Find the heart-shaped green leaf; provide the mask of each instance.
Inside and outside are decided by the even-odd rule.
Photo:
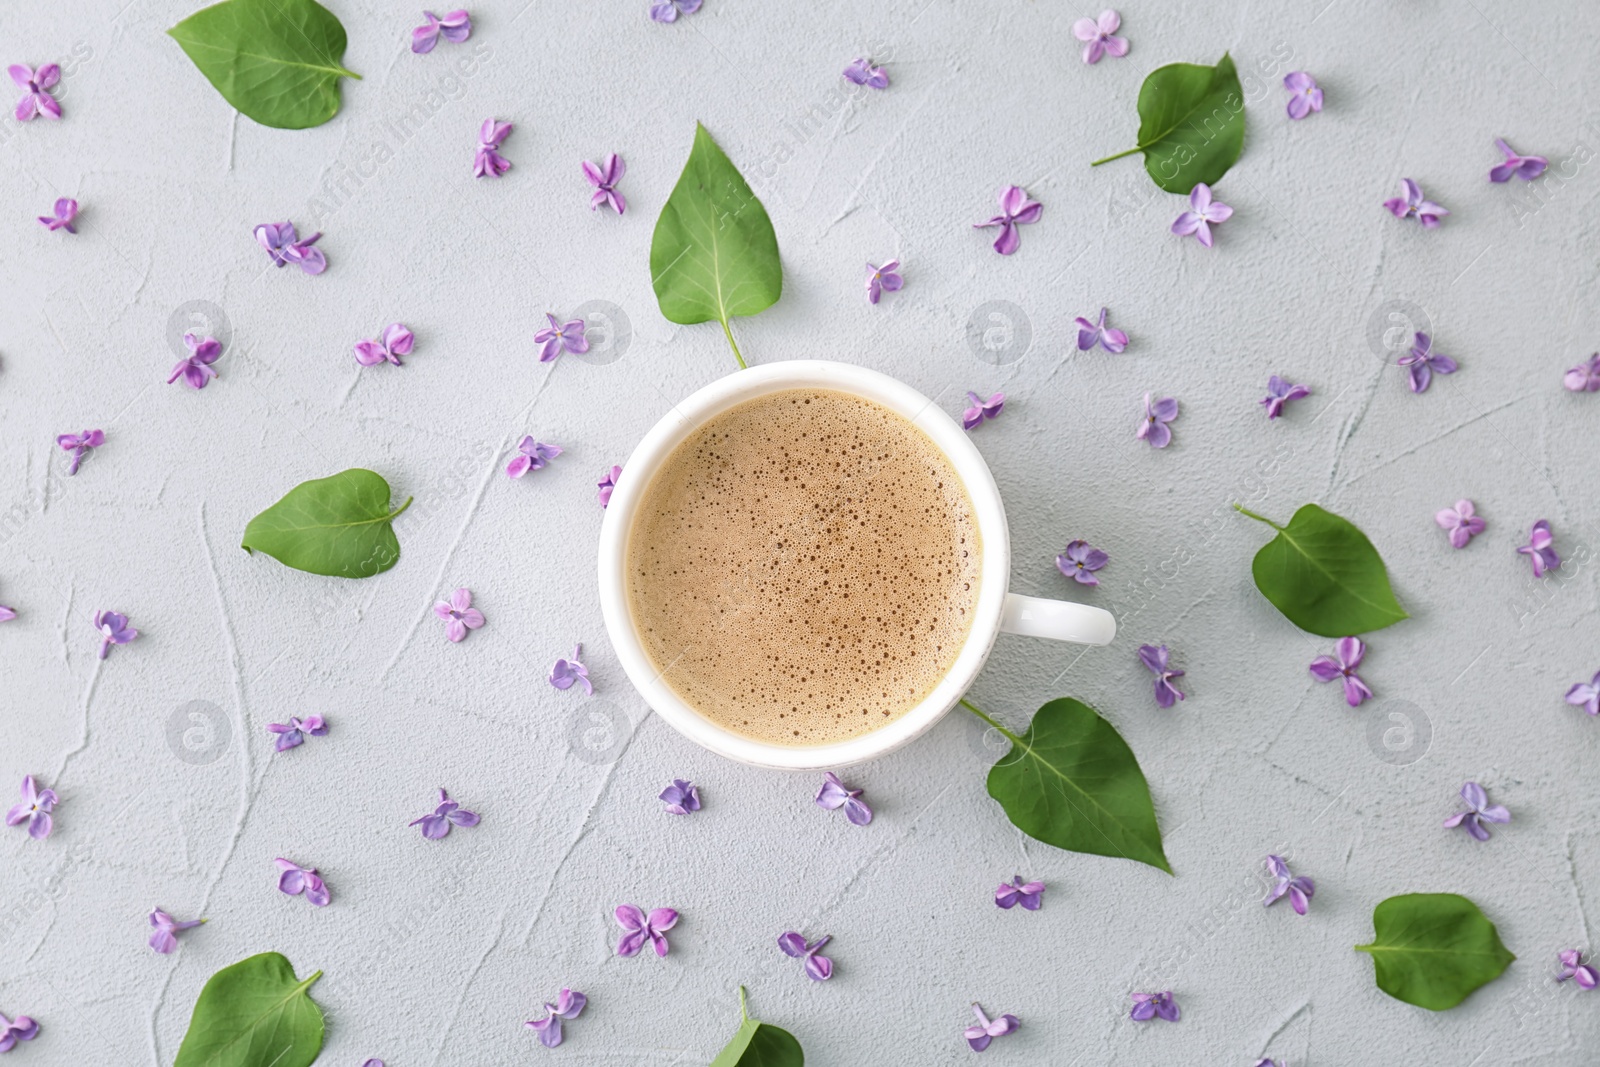
[[[1147,783],[1133,753],[1114,727],[1086,704],[1068,697],[1047,702],[1037,711],[1026,733],[1018,738],[970,704],[962,703],[1012,740],[1012,750],[989,770],[987,789],[1017,827],[1038,840],[1065,850],[1136,860],[1170,872]]]
[[[300,982],[287,958],[277,952],[258,954],[217,971],[203,987],[173,1067],[309,1067],[319,1056],[325,1035],[322,1010],[307,995],[308,988],[321,977],[321,970]]]
[[[1418,894],[1394,895],[1378,904],[1374,911],[1375,938],[1372,944],[1356,946],[1356,950],[1372,955],[1378,987],[1396,999],[1438,1012],[1457,1005],[1476,989],[1498,977],[1516,957],[1502,944],[1495,926],[1471,900],[1456,894]]]
[[[1274,527],[1279,533],[1256,554],[1251,570],[1258,589],[1286,618],[1305,631],[1327,637],[1344,637],[1381,629],[1409,617],[1396,600],[1380,555],[1365,535],[1349,521],[1312,503],[1297,510],[1286,528],[1235,504],[1240,513]]]
[[[653,286],[664,317],[679,324],[719,321],[741,367],[745,365],[731,334],[729,318],[757,314],[779,300],[782,290],[782,270],[775,233],[766,211],[740,173],[702,125],[697,123],[694,144],[682,175],[662,209],[653,234],[650,259]]]
[[[294,129],[317,126],[331,119],[340,108],[339,78],[361,78],[341,65],[348,41],[343,26],[331,12],[313,0],[228,0],[200,10],[167,31],[220,93],[235,109],[265,126]]]
[[[1240,157],[1245,127],[1243,91],[1233,62],[1227,53],[1214,67],[1182,63],[1169,64],[1153,71],[1142,84],[1137,106],[1141,121],[1136,147],[1095,162],[1094,166],[1138,152],[1144,152],[1146,172],[1159,187],[1171,193],[1188,194],[1196,183],[1215,184]]]
[[[789,1032],[773,1025],[762,1023],[749,1017],[745,1005],[745,990],[740,986],[741,1026],[732,1039],[715,1058],[710,1067],[804,1067],[804,1056],[802,1046]]]
[[[350,578],[365,578],[390,569],[398,559],[400,548],[391,523],[412,503],[409,497],[397,510],[390,511],[391,491],[387,482],[373,471],[356,468],[325,478],[303,482],[248,523],[241,545],[249,552],[262,551],[292,568],[316,574]]]

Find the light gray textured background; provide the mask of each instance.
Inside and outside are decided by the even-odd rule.
[[[1598,668],[1595,443],[1600,397],[1565,393],[1560,375],[1600,344],[1590,86],[1600,8],[1551,0],[1331,0],[1126,5],[1130,57],[1085,68],[1069,27],[1093,8],[1048,0],[761,3],[715,0],[673,27],[648,22],[646,0],[592,4],[482,0],[471,43],[412,56],[409,7],[336,0],[351,39],[343,111],[315,131],[272,131],[235,117],[163,31],[191,10],[186,0],[24,0],[0,11],[3,62],[69,60],[61,123],[0,124],[4,313],[0,317],[0,599],[22,615],[0,627],[0,789],[34,773],[62,794],[52,838],[0,837],[0,1011],[43,1023],[17,1064],[171,1063],[206,976],[258,950],[287,953],[330,1015],[325,1064],[704,1064],[734,1029],[741,981],[757,1015],[793,1030],[815,1066],[965,1063],[970,1002],[1024,1021],[983,1063],[1470,1064],[1586,1063],[1600,1034],[1600,998],[1550,980],[1557,950],[1591,945],[1599,854],[1591,721],[1560,696]],[[1055,695],[1083,697],[1118,725],[1150,779],[1176,878],[1133,863],[1061,853],[1021,837],[986,796],[983,734],[958,712],[906,751],[852,772],[879,815],[865,830],[811,806],[816,779],[741,768],[703,753],[646,712],[609,652],[595,597],[596,481],[674,401],[734,366],[716,326],[674,327],[657,312],[646,265],[652,224],[685,159],[696,118],[704,120],[766,201],[786,259],[783,301],[735,328],[752,363],[823,355],[895,373],[957,411],[964,389],[1007,391],[1005,416],[976,433],[1010,506],[1014,588],[1112,607],[1124,630],[1106,650],[1002,638],[972,698],[1014,725]],[[1411,620],[1373,636],[1364,674],[1381,701],[1353,713],[1305,665],[1333,644],[1295,631],[1251,587],[1248,562],[1268,531],[1230,512],[1234,500],[1280,518],[1315,500],[1356,520],[1382,550]],[[1155,190],[1134,158],[1091,171],[1087,161],[1130,145],[1141,78],[1165,61],[1212,62],[1226,49],[1237,58],[1251,103],[1245,156],[1216,189],[1237,210],[1211,251],[1167,232],[1183,201]],[[359,584],[304,575],[237,548],[245,522],[295,483],[367,466],[418,501],[398,524],[405,554],[391,572]],[[1463,891],[1482,905],[1520,960],[1457,1010],[1435,1015],[1382,995],[1362,954],[1377,901],[1403,891]],[[633,337],[617,361],[538,363],[530,338],[544,310],[565,317],[592,300],[622,309]],[[1462,367],[1419,397],[1368,342],[1410,318]],[[230,340],[208,389],[168,386],[171,326],[201,325],[223,312]],[[271,270],[250,227],[283,217],[325,231],[326,275]],[[614,957],[613,906],[681,908],[669,959]],[[1014,181],[1046,205],[1011,259],[970,227]],[[1485,845],[1440,828],[1464,779],[1481,780],[1516,816]],[[1277,848],[1319,885],[1311,916],[1259,907],[1261,856]],[[555,1054],[520,1027],[564,984],[592,998]],[[628,215],[591,214],[579,160],[624,155]],[[1072,319],[1106,304],[1134,340],[1123,357],[1071,352]],[[1140,642],[1169,643],[1190,699],[1161,713],[1134,653]],[[835,980],[815,985],[773,943],[783,929],[834,935]],[[357,368],[350,346],[399,318],[419,337],[406,367]],[[1497,134],[1553,162],[1539,188],[1487,184]],[[433,843],[408,828],[442,784],[484,820]],[[459,584],[472,587],[489,624],[455,647],[428,607]],[[1132,438],[1145,390],[1181,399],[1174,446],[1157,453]],[[277,893],[272,857],[319,866],[335,894],[324,911]],[[470,177],[477,127],[490,115],[515,122],[503,181]],[[1382,211],[1405,175],[1454,212],[1431,234]],[[1111,553],[1098,591],[1071,586],[1051,559],[1074,536]],[[153,905],[210,920],[166,959],[144,947]],[[1513,550],[1542,517],[1573,564],[1541,582]],[[1431,515],[1469,495],[1490,526],[1466,551],[1451,551]],[[1291,124],[1279,80],[1290,69],[1310,69],[1328,91],[1326,112]],[[839,70],[869,49],[889,61],[892,89],[844,100]],[[550,468],[513,483],[500,472],[525,431],[568,449]],[[598,689],[592,700],[545,685],[545,671],[579,639]],[[1049,883],[1042,912],[997,911],[991,890],[1016,871]],[[1127,1021],[1129,991],[1172,988],[1185,1011],[1178,1025]],[[1020,308],[1032,340],[989,319],[984,362],[967,343],[968,318],[988,300]],[[265,724],[316,712],[332,734],[274,757]],[[707,807],[690,820],[663,817],[654,795],[675,775],[700,782]],[[99,663],[91,616],[124,610],[143,636]],[[1275,424],[1255,404],[1275,371],[1315,390]],[[71,480],[53,437],[89,426],[109,439]],[[906,290],[868,306],[864,262],[905,261]],[[83,202],[80,235],[49,234],[32,219],[63,194]],[[420,130],[398,145],[393,123],[420,106]]]

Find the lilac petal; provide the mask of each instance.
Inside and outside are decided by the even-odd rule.
[[[1347,669],[1352,669],[1360,665],[1365,655],[1366,647],[1357,637],[1349,636],[1340,639],[1336,647],[1337,654],[1342,665]]]
[[[42,810],[33,813],[29,823],[28,832],[31,839],[42,840],[49,836],[53,828],[52,816],[46,811]]]
[[[1130,1013],[1130,1018],[1136,1021],[1146,1021],[1154,1017],[1156,1010],[1155,1004],[1150,999],[1143,999],[1136,1002]]]
[[[1139,647],[1137,654],[1140,660],[1149,670],[1158,675],[1165,671],[1169,660],[1169,652],[1166,646],[1158,646],[1144,645]]]
[[[831,959],[818,955],[812,954],[806,958],[805,967],[808,977],[815,981],[825,981],[832,977],[833,965]]]
[[[1467,816],[1472,813],[1466,812],[1459,812],[1443,820],[1442,826],[1446,828],[1454,828],[1460,825]]]
[[[631,931],[643,930],[645,923],[645,916],[642,910],[631,904],[618,905],[614,911],[615,920],[624,930]]]
[[[1086,44],[1082,52],[1082,60],[1086,65],[1095,65],[1105,55],[1105,44],[1097,37]]]
[[[1356,707],[1374,695],[1362,679],[1353,674],[1349,674],[1344,679],[1344,692],[1347,703],[1350,707]]]
[[[305,871],[293,865],[282,870],[278,884],[280,891],[289,895],[298,895],[305,889]],[[288,861],[278,860],[277,863],[281,866]]]
[[[1474,811],[1481,811],[1487,804],[1487,793],[1477,782],[1466,782],[1460,792],[1461,796]]]
[[[461,613],[461,621],[467,629],[475,629],[480,628],[485,625],[485,618],[479,610],[475,609],[468,609]]]
[[[1177,1004],[1167,995],[1155,1002],[1155,1011],[1164,1020],[1176,1022],[1180,1017],[1180,1010]]]
[[[421,824],[423,838],[430,840],[440,840],[449,834],[451,827],[450,819],[446,816],[435,813],[427,815],[415,821],[411,825]]]
[[[1512,820],[1508,809],[1501,805],[1492,805],[1481,810],[1478,814],[1481,819],[1495,823],[1508,823]]]
[[[563,987],[554,1008],[555,1015],[565,1019],[574,1019],[581,1015],[587,1003],[586,995]]]
[[[31,90],[34,77],[34,73],[31,68],[20,64],[14,64],[7,67],[8,73],[17,87],[27,90]]]
[[[658,908],[651,911],[648,917],[649,924],[655,931],[666,931],[675,926],[679,919],[679,914],[675,909],[667,908]]]
[[[982,1027],[973,1026],[966,1028],[963,1032],[963,1036],[967,1041],[971,1049],[978,1052],[984,1051],[993,1040]]]
[[[427,25],[416,27],[413,31],[413,38],[410,50],[417,54],[426,54],[431,52],[436,46],[439,36],[439,23],[430,15]]]
[[[777,940],[778,945],[785,954],[793,958],[799,958],[805,955],[806,949],[806,941],[799,933],[790,931],[780,935]]]
[[[1001,224],[1001,231],[993,246],[995,251],[1002,255],[1012,255],[1020,245],[1020,235],[1015,224],[1010,221],[1006,221]]]
[[[1096,40],[1099,36],[1100,30],[1096,20],[1085,17],[1075,21],[1072,28],[1073,35],[1080,41],[1088,42]]]
[[[1469,813],[1469,817],[1464,822],[1470,835],[1479,841],[1486,841],[1491,837],[1490,832],[1483,826],[1475,813]]]
[[[322,879],[314,872],[308,872],[305,897],[310,904],[317,907],[323,907],[329,905],[331,898],[330,893]]]
[[[815,804],[828,810],[838,809],[848,798],[848,792],[836,774],[830,771],[825,773],[825,781],[815,797]]]
[[[848,797],[844,802],[845,813],[849,822],[857,826],[864,826],[870,824],[874,815],[866,804],[856,797]]]
[[[554,1048],[560,1044],[562,1039],[560,1018],[550,1014],[545,1019],[527,1021],[524,1025],[538,1034],[541,1042],[545,1047]]]
[[[1156,401],[1151,407],[1151,412],[1161,423],[1172,422],[1178,415],[1178,402],[1173,398],[1163,398]]]

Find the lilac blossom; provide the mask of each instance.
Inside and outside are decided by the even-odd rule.
[[[280,871],[278,887],[281,892],[287,895],[299,895],[303,893],[307,901],[315,907],[324,907],[330,903],[331,895],[325,883],[316,869],[302,867],[287,859],[279,857],[273,861]]]
[[[202,925],[207,920],[178,921],[165,912],[156,907],[149,915],[149,925],[155,928],[149,939],[149,946],[158,953],[165,955],[172,953],[177,946],[176,933]]]
[[[463,9],[446,13],[442,18],[429,11],[423,11],[427,22],[413,30],[411,50],[418,54],[427,54],[433,50],[441,36],[453,43],[459,43],[468,39],[472,29],[469,13]]]
[[[1020,1027],[1020,1020],[1013,1014],[1005,1014],[993,1020],[987,1017],[979,1004],[974,1002],[973,1009],[978,1022],[964,1030],[962,1035],[973,1051],[980,1052],[986,1049],[994,1038],[1015,1032]]]
[[[1155,993],[1131,993],[1134,1004],[1129,1017],[1136,1021],[1147,1021],[1158,1016],[1163,1020],[1177,1022],[1180,1016],[1180,1010],[1174,1001],[1171,991]]]
[[[663,23],[672,23],[678,18],[679,14],[692,14],[698,11],[701,6],[702,0],[659,0],[650,7],[650,18],[655,21]]]
[[[529,434],[518,443],[518,455],[508,464],[506,471],[508,478],[519,479],[529,471],[542,469],[554,458],[564,452],[560,446],[537,441]]]
[[[433,812],[409,823],[408,826],[422,826],[422,837],[428,840],[437,840],[446,837],[454,826],[469,828],[477,826],[481,820],[479,815],[463,808],[456,802],[450,799],[445,788],[439,788],[439,802]]]
[[[698,787],[691,782],[684,780],[674,779],[672,783],[662,791],[658,798],[664,803],[666,813],[676,815],[684,815],[701,810],[701,802]]]
[[[562,1024],[564,1020],[576,1019],[586,1007],[587,999],[583,993],[562,988],[555,1005],[545,1001],[544,1008],[547,1015],[543,1019],[527,1021],[524,1026],[537,1033],[541,1042],[545,1047],[554,1048],[560,1045],[563,1039]]]
[[[1454,507],[1442,509],[1435,514],[1436,525],[1448,532],[1450,544],[1456,549],[1465,548],[1472,538],[1486,528],[1486,521],[1475,514],[1475,506],[1471,500],[1462,499],[1457,501]]]
[[[79,434],[67,434],[59,435],[56,440],[59,447],[73,453],[68,472],[69,476],[77,474],[82,461],[89,451],[103,444],[106,436],[101,429],[86,430]]]
[[[611,498],[614,489],[622,473],[622,466],[613,465],[603,476],[597,484],[598,488],[597,496],[600,505],[603,509],[607,507]]]
[[[1597,672],[1590,682],[1575,683],[1565,695],[1565,701],[1571,705],[1581,707],[1591,715],[1600,715],[1600,672]]]
[[[23,64],[9,65],[8,72],[14,83],[26,93],[15,106],[15,118],[20,122],[25,122],[39,116],[49,119],[60,119],[62,112],[59,104],[48,91],[60,81],[60,68],[58,64],[50,63],[42,66],[36,71]]]
[[[587,668],[581,661],[581,643],[576,644],[571,658],[557,658],[549,673],[548,678],[550,685],[560,690],[566,690],[579,683],[588,695],[593,695],[593,687],[588,676]]]
[[[1035,911],[1039,910],[1042,904],[1042,894],[1046,885],[1040,881],[1022,882],[1020,875],[1014,875],[1012,882],[1002,882],[995,891],[994,898],[997,906],[1008,910],[1019,904],[1024,910]]]
[[[6,817],[6,825],[13,826],[26,822],[28,835],[35,840],[43,840],[49,836],[53,828],[52,810],[58,801],[57,793],[48,788],[40,789],[32,775],[27,775],[20,789],[21,801],[9,810]]]
[[[1580,988],[1586,990],[1594,989],[1600,982],[1600,975],[1593,966],[1583,963],[1581,950],[1573,949],[1558,953],[1558,958],[1562,966],[1556,977],[1556,982],[1563,982],[1573,978]]]
[[[889,86],[889,77],[882,66],[874,66],[869,58],[861,57],[850,63],[843,71],[843,77],[854,84],[881,90]]]
[[[826,981],[833,975],[833,965],[831,959],[817,954],[831,939],[831,935],[826,935],[809,944],[801,934],[792,931],[781,934],[777,940],[780,949],[788,956],[794,958],[804,958],[804,966],[807,976],[815,981]]]
[[[1029,200],[1023,188],[1013,185],[1000,190],[997,198],[1002,212],[983,223],[973,224],[975,228],[999,227],[1001,231],[993,246],[996,252],[1003,255],[1012,255],[1020,245],[1020,235],[1017,227],[1021,224],[1032,224],[1038,220],[1042,212],[1042,204]]]
[[[1433,352],[1429,334],[1416,332],[1412,349],[1398,360],[1397,364],[1408,368],[1410,389],[1414,393],[1422,393],[1428,389],[1434,373],[1451,374],[1458,370],[1458,364],[1451,357]]]
[[[899,260],[891,260],[878,267],[868,262],[869,275],[866,284],[870,304],[879,304],[882,293],[899,291],[903,285],[903,278],[899,272],[900,264]]]
[[[1549,163],[1545,157],[1532,155],[1528,156],[1519,155],[1511,149],[1504,139],[1496,138],[1494,143],[1504,156],[1504,161],[1489,172],[1489,180],[1494,183],[1504,183],[1514,175],[1528,181],[1534,180],[1543,174]]]
[[[1402,196],[1385,201],[1384,205],[1397,219],[1416,218],[1425,229],[1438,228],[1443,217],[1451,214],[1448,210],[1437,204],[1425,199],[1419,185],[1409,177],[1402,180]]]
[[[1088,351],[1098,343],[1107,351],[1114,354],[1122,353],[1129,342],[1128,336],[1123,330],[1107,327],[1108,309],[1103,306],[1100,310],[1097,322],[1093,323],[1080,316],[1075,321],[1078,328],[1077,346],[1079,351]]]
[[[455,590],[448,602],[441,600],[436,602],[433,608],[435,615],[446,622],[446,636],[452,643],[458,643],[466,637],[468,630],[480,628],[485,625],[485,618],[479,610],[472,608],[472,593],[464,587]]]
[[[815,798],[815,804],[827,810],[835,810],[843,807],[848,821],[853,825],[862,826],[868,825],[874,816],[871,810],[861,799],[863,789],[849,789],[833,771],[825,772],[825,780]]]
[[[53,216],[37,216],[39,222],[52,232],[63,228],[70,234],[77,234],[74,223],[79,211],[79,203],[73,198],[58,198],[53,205]]]
[[[1269,420],[1278,418],[1283,412],[1285,406],[1288,402],[1310,395],[1311,391],[1308,387],[1290,383],[1275,373],[1269,378],[1268,395],[1259,402],[1265,408]]]
[[[1575,392],[1600,392],[1600,353],[1595,353],[1585,362],[1569,370],[1564,377],[1563,384],[1569,390]]]
[[[190,351],[190,355],[176,364],[167,382],[169,386],[181,376],[191,388],[202,389],[211,380],[218,377],[218,373],[209,366],[221,356],[222,345],[213,337],[198,338],[192,333],[185,333],[182,339]]]
[[[39,1023],[27,1016],[18,1016],[13,1023],[0,1013],[0,1053],[9,1052],[20,1041],[31,1041],[39,1032]]]
[[[400,357],[411,353],[414,346],[414,333],[401,323],[392,323],[384,329],[380,339],[358,341],[354,347],[355,360],[362,366],[371,366],[385,362],[398,366],[403,365]]]
[[[1166,447],[1172,439],[1172,433],[1168,424],[1178,417],[1178,402],[1173,398],[1161,398],[1152,403],[1150,393],[1146,393],[1144,399],[1144,416],[1136,432],[1136,438],[1145,440],[1154,448],[1160,449]]]
[[[302,720],[296,716],[290,716],[288,724],[272,723],[267,726],[269,732],[277,735],[275,750],[279,752],[285,751],[301,745],[307,736],[325,736],[328,732],[328,727],[321,716],[312,715]]]
[[[1079,41],[1086,42],[1082,52],[1083,63],[1090,65],[1095,64],[1105,55],[1119,58],[1125,56],[1129,49],[1129,42],[1124,38],[1113,35],[1120,26],[1120,16],[1116,11],[1108,9],[1101,12],[1097,19],[1081,18],[1073,24],[1073,34]]]
[[[298,239],[297,230],[291,221],[275,224],[269,223],[255,226],[254,234],[259,244],[265,249],[276,266],[281,268],[293,263],[301,267],[304,273],[317,276],[327,268],[326,256],[320,250],[313,247],[322,235],[321,231],[303,240]]]
[[[1211,224],[1220,224],[1232,216],[1233,210],[1228,204],[1213,200],[1211,188],[1206,183],[1196,183],[1189,196],[1191,209],[1180,214],[1171,226],[1171,232],[1178,235],[1194,235],[1201,244],[1208,248],[1213,247],[1213,237],[1210,230]]]
[[[1091,546],[1084,540],[1078,539],[1069,542],[1063,552],[1055,558],[1056,565],[1063,574],[1084,585],[1095,586],[1099,584],[1095,572],[1105,566],[1109,559],[1107,553]]]
[[[1141,645],[1137,652],[1139,660],[1155,675],[1154,694],[1157,705],[1163,709],[1171,708],[1177,701],[1185,700],[1186,696],[1172,684],[1172,679],[1184,676],[1185,671],[1169,668],[1169,651],[1167,646]]]
[[[1307,913],[1309,901],[1315,894],[1314,881],[1309,877],[1293,875],[1283,858],[1276,855],[1268,855],[1265,862],[1275,884],[1263,901],[1263,905],[1269,907],[1287,894],[1295,912],[1302,916]]]
[[[533,339],[535,344],[540,345],[540,362],[551,362],[564,352],[585,353],[589,350],[589,344],[585,336],[586,321],[580,318],[558,324],[554,314],[546,312],[548,326],[537,331]]]
[[[1512,819],[1509,811],[1502,805],[1488,805],[1487,794],[1481,785],[1469,781],[1462,786],[1460,794],[1471,810],[1458,813],[1444,820],[1443,827],[1448,828],[1464,826],[1470,835],[1479,842],[1488,840],[1491,835],[1485,823],[1507,823]]]
[[[608,204],[620,216],[624,214],[626,209],[626,201],[624,196],[615,190],[615,186],[624,176],[626,169],[625,162],[615,153],[610,153],[607,157],[603,168],[586,160],[582,162],[582,169],[588,181],[596,189],[591,199],[591,210],[595,210],[603,203]]]
[[[1282,83],[1291,94],[1287,106],[1288,116],[1293,120],[1301,120],[1313,112],[1318,112],[1322,110],[1324,98],[1323,93],[1313,77],[1304,71],[1295,71],[1286,75]]]
[[[14,620],[17,616],[16,610],[8,606],[0,605],[0,622],[9,621]]]
[[[1337,657],[1321,656],[1312,661],[1308,668],[1311,674],[1320,681],[1326,682],[1342,678],[1345,698],[1349,707],[1356,707],[1373,696],[1372,691],[1355,672],[1362,662],[1367,649],[1361,640],[1353,636],[1347,636],[1339,640],[1336,646]]]
[[[985,420],[997,418],[1003,410],[1005,399],[1004,392],[998,392],[992,395],[986,400],[981,399],[975,392],[967,391],[969,406],[963,411],[962,424],[964,429],[971,430],[982,424]]]
[[[679,919],[679,912],[670,908],[660,908],[650,911],[648,915],[635,905],[625,904],[615,908],[615,919],[625,932],[618,944],[616,951],[619,956],[630,957],[637,955],[647,939],[652,943],[658,957],[665,957],[670,950],[665,932],[675,926]]]
[[[499,178],[511,168],[510,162],[500,155],[497,150],[514,128],[512,123],[502,123],[492,117],[485,120],[480,130],[480,141],[475,155],[474,166],[474,177],[492,176]]]
[[[96,613],[93,624],[102,637],[99,658],[105,660],[112,645],[124,645],[137,638],[139,634],[137,630],[130,627],[126,615],[114,612],[102,611]]]
[[[1517,553],[1529,556],[1534,576],[1541,577],[1549,570],[1560,569],[1562,562],[1553,545],[1553,537],[1548,520],[1541,519],[1532,525],[1529,544],[1517,548]]]

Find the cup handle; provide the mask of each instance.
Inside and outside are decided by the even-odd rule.
[[[999,629],[1006,633],[1092,645],[1106,645],[1113,640],[1116,630],[1116,619],[1110,612],[1100,608],[1073,602],[1040,598],[1007,592]]]

